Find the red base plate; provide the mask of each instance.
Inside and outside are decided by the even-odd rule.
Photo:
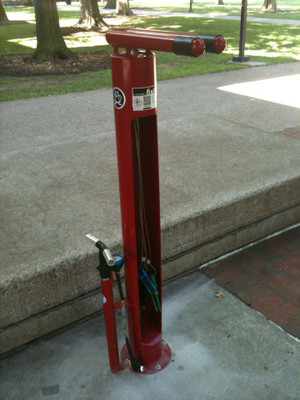
[[[146,365],[143,365],[143,369],[142,373],[145,374],[154,374],[159,372],[165,368],[169,363],[171,361],[172,353],[171,349],[167,342],[166,343],[163,339],[162,342],[162,353],[160,359],[158,359],[155,363]],[[123,368],[128,368],[132,370],[130,363],[126,344],[122,347],[121,354],[121,363]]]

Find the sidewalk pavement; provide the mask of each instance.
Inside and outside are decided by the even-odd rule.
[[[121,235],[112,98],[111,89],[2,103],[0,107],[2,160],[1,165],[1,261],[0,296],[1,300],[0,337],[0,352],[5,352],[88,316],[100,309],[98,290],[97,254],[84,237],[87,232],[93,233],[115,250],[121,248]],[[291,94],[299,93],[299,63],[285,64],[158,82],[158,95],[163,271],[164,281],[212,259],[295,223],[300,221],[300,115],[296,97],[291,100]],[[261,81],[259,87],[267,88],[264,93],[247,92],[251,81]]]
[[[218,19],[229,20],[240,21],[240,16],[233,16],[220,14],[216,14],[212,13],[204,14],[192,12],[178,12],[162,11],[148,10],[137,8],[139,9],[132,8],[132,10],[136,16],[156,16],[160,17],[167,16],[176,16],[193,18]],[[296,20],[288,19],[256,17],[247,16],[247,21],[252,22],[293,25],[300,25],[300,20]],[[59,9],[69,11],[76,11],[80,9],[79,2],[76,6],[74,3],[70,6],[61,2],[57,3]],[[114,14],[115,10],[111,9],[102,8],[100,12],[106,12],[106,13],[110,11]]]
[[[109,369],[103,322],[103,315],[76,326],[47,340],[42,340],[37,344],[29,346],[23,351],[0,361],[0,390],[2,398],[6,400],[40,400],[44,399],[81,400],[101,399],[112,400],[151,400],[155,399],[176,400],[299,400],[300,396],[300,350],[299,343],[266,319],[224,290],[223,296],[219,296],[220,287],[198,272],[175,280],[163,288],[163,336],[172,348],[172,361],[165,369],[154,375],[140,375],[124,370],[112,375]],[[119,321],[119,341],[123,344],[121,321]]]
[[[234,16],[218,14],[211,13],[207,14],[202,14],[191,12],[193,13],[187,12],[175,12],[159,11],[149,10],[133,9],[133,12],[138,16],[155,16],[160,17],[167,16],[197,18],[229,20],[236,21],[240,21],[241,16]],[[271,18],[255,17],[247,16],[247,21],[251,22],[268,23],[277,24],[296,25],[300,25],[300,20],[296,20],[275,18]]]

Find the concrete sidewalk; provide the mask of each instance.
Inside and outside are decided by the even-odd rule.
[[[193,13],[187,12],[175,12],[159,11],[149,10],[133,9],[133,12],[138,16],[154,16],[161,17],[166,16],[196,18],[227,20],[240,21],[241,17],[240,16],[236,16],[217,14],[212,13],[206,14],[202,14],[191,12]],[[268,23],[277,24],[296,25],[300,25],[300,20],[296,20],[288,19],[256,17],[247,16],[247,21],[249,22]]]
[[[266,319],[262,315],[251,309],[224,290],[224,297],[215,297],[220,288],[197,271],[170,283],[163,288],[163,337],[171,346],[173,353],[172,361],[167,368],[154,375],[140,375],[124,370],[116,374],[111,374],[109,370],[103,322],[103,315],[72,328],[50,339],[41,341],[36,345],[31,345],[25,350],[1,361],[0,366],[1,375],[0,390],[3,400],[41,400],[51,395],[50,399],[77,400],[103,399],[112,400],[130,399],[135,400],[150,400],[154,399],[177,400],[299,400],[300,396],[299,370],[300,366],[300,348],[298,342]],[[119,332],[120,345],[123,345],[122,328]]]
[[[211,13],[207,14],[191,12],[179,12],[161,11],[149,10],[137,8],[132,8],[132,10],[136,16],[158,16],[156,17],[172,16],[177,17],[175,16],[194,18],[216,19],[229,20],[240,21],[240,16],[225,15],[217,13]],[[300,25],[300,20],[287,19],[283,18],[274,18],[254,17],[247,15],[247,21],[252,22],[293,25]],[[70,11],[80,11],[80,3],[75,4],[75,1],[71,6],[65,4],[59,1],[57,4],[59,10]],[[111,9],[101,8],[100,10],[105,19],[105,13],[109,12],[114,13],[116,9]]]
[[[115,249],[120,249],[121,237],[112,98],[111,90],[105,90],[11,102],[1,103],[1,194],[1,267],[0,290],[1,305],[0,332],[0,351],[5,352],[89,315],[99,310],[97,256],[93,249],[83,238],[90,231]],[[291,93],[285,91],[289,83],[293,93],[299,94],[298,84],[299,62],[160,82],[158,83],[162,234],[164,279],[171,278],[204,262],[294,223],[300,221],[300,113],[296,103],[286,101]],[[261,92],[258,100],[252,90],[250,98],[242,89],[247,82],[265,80],[259,86],[276,89],[283,78],[282,98],[264,100]],[[240,94],[234,93],[238,89],[233,84],[241,84]]]

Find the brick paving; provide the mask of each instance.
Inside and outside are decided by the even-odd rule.
[[[300,339],[300,226],[276,237],[269,239],[206,267],[201,270],[205,275],[211,278],[222,287],[235,295],[251,307],[265,315],[266,317],[282,327],[285,331]]]

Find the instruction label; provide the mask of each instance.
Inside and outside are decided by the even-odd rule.
[[[155,86],[151,86],[149,87],[145,87],[133,88],[132,91],[132,103],[133,111],[141,111],[154,109],[156,106],[156,90]]]

